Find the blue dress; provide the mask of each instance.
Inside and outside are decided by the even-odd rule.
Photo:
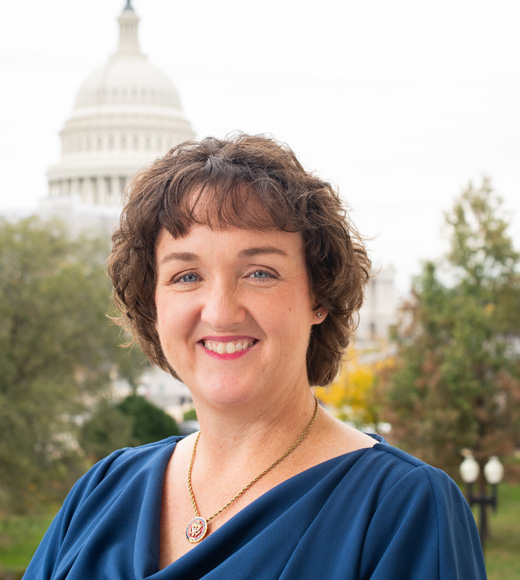
[[[378,442],[371,448],[358,450],[324,462],[285,481],[251,503],[189,552],[163,570],[158,570],[161,500],[164,471],[179,437],[132,449],[119,450],[97,464],[75,485],[45,536],[24,576],[24,580],[272,580],[479,580],[487,578],[473,515],[456,485],[446,474],[384,443]]]

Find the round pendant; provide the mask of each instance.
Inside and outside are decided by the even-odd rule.
[[[208,525],[207,521],[201,517],[196,517],[191,520],[186,529],[186,537],[190,543],[197,543],[203,539],[207,533]]]

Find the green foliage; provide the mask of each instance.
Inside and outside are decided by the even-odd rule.
[[[129,446],[136,446],[160,440],[173,435],[179,434],[178,426],[174,419],[160,408],[138,395],[131,395],[116,405],[104,400],[100,402],[91,416],[83,425],[80,432],[79,439],[81,446],[92,462],[98,461],[117,449]]]
[[[92,463],[97,462],[108,455],[115,450],[130,445],[132,441],[133,417],[124,414],[113,405],[106,401],[102,400],[89,420],[85,422],[80,431],[79,438],[80,444]]]
[[[191,408],[183,414],[183,420],[186,421],[197,421],[197,416],[195,408]]]
[[[129,445],[140,445],[153,442],[170,436],[179,434],[179,430],[175,420],[161,409],[144,398],[136,395],[131,395],[118,404],[116,407],[121,413],[132,420],[132,430]]]
[[[514,278],[519,255],[513,248],[511,239],[507,233],[509,222],[501,214],[502,199],[493,192],[489,180],[485,178],[479,188],[470,185],[456,202],[452,212],[445,216],[450,234],[451,248],[447,258],[452,268],[462,282],[478,290],[491,292]]]
[[[446,217],[450,242],[450,252],[438,267],[431,263],[426,263],[421,277],[415,281],[411,299],[403,310],[403,318],[397,332],[399,351],[389,393],[394,431],[401,444],[411,452],[453,473],[460,462],[460,449],[469,447],[482,464],[490,455],[509,455],[520,442],[520,426],[517,419],[520,408],[520,363],[518,349],[520,342],[520,327],[516,324],[517,314],[510,311],[511,307],[520,304],[518,267],[519,257],[507,235],[507,223],[500,214],[500,200],[493,192],[488,181],[484,181],[478,189],[470,185]]]
[[[488,580],[512,580],[520,577],[520,559],[518,555],[518,544],[520,536],[520,486],[501,485],[498,489],[498,508],[496,512],[491,512],[489,517],[490,535],[485,548],[486,565],[488,574]],[[475,507],[475,517],[479,518]]]
[[[0,510],[20,511],[30,509],[61,482],[67,486],[83,467],[76,440],[77,419],[99,394],[106,390],[121,366],[128,379],[134,380],[141,370],[138,362],[128,362],[129,353],[120,348],[120,330],[107,320],[106,313],[110,300],[110,288],[104,268],[108,242],[86,237],[70,238],[60,222],[42,223],[33,217],[16,223],[0,220],[0,357]]]

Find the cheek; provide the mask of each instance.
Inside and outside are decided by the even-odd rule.
[[[156,296],[155,302],[156,306],[156,313],[155,326],[157,331],[161,336],[161,331],[163,326],[166,315],[166,311],[165,306],[162,300]]]
[[[155,324],[161,343],[163,346],[174,339],[176,334],[175,330],[179,323],[178,316],[176,312],[176,303],[166,296],[160,294],[156,294],[156,319]],[[178,324],[174,324],[176,320]]]
[[[310,304],[304,299],[298,300],[296,296],[292,295],[289,301],[272,305],[272,308],[264,312],[264,320],[269,326],[269,330],[281,340],[283,349],[294,349],[297,344],[303,351],[307,348],[314,318]]]
[[[182,293],[172,294],[162,294],[158,293],[156,296],[156,320],[155,324],[162,345],[164,346],[188,339],[196,327],[200,312],[200,306],[190,297],[185,297]]]

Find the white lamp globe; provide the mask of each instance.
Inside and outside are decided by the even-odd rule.
[[[490,485],[495,485],[501,482],[503,477],[504,472],[504,468],[497,456],[491,456],[489,460],[486,464],[484,468],[484,474],[487,481]]]
[[[478,463],[473,456],[469,455],[464,460],[460,466],[460,474],[463,481],[467,484],[471,484],[475,482],[478,478],[480,471],[480,467]]]

